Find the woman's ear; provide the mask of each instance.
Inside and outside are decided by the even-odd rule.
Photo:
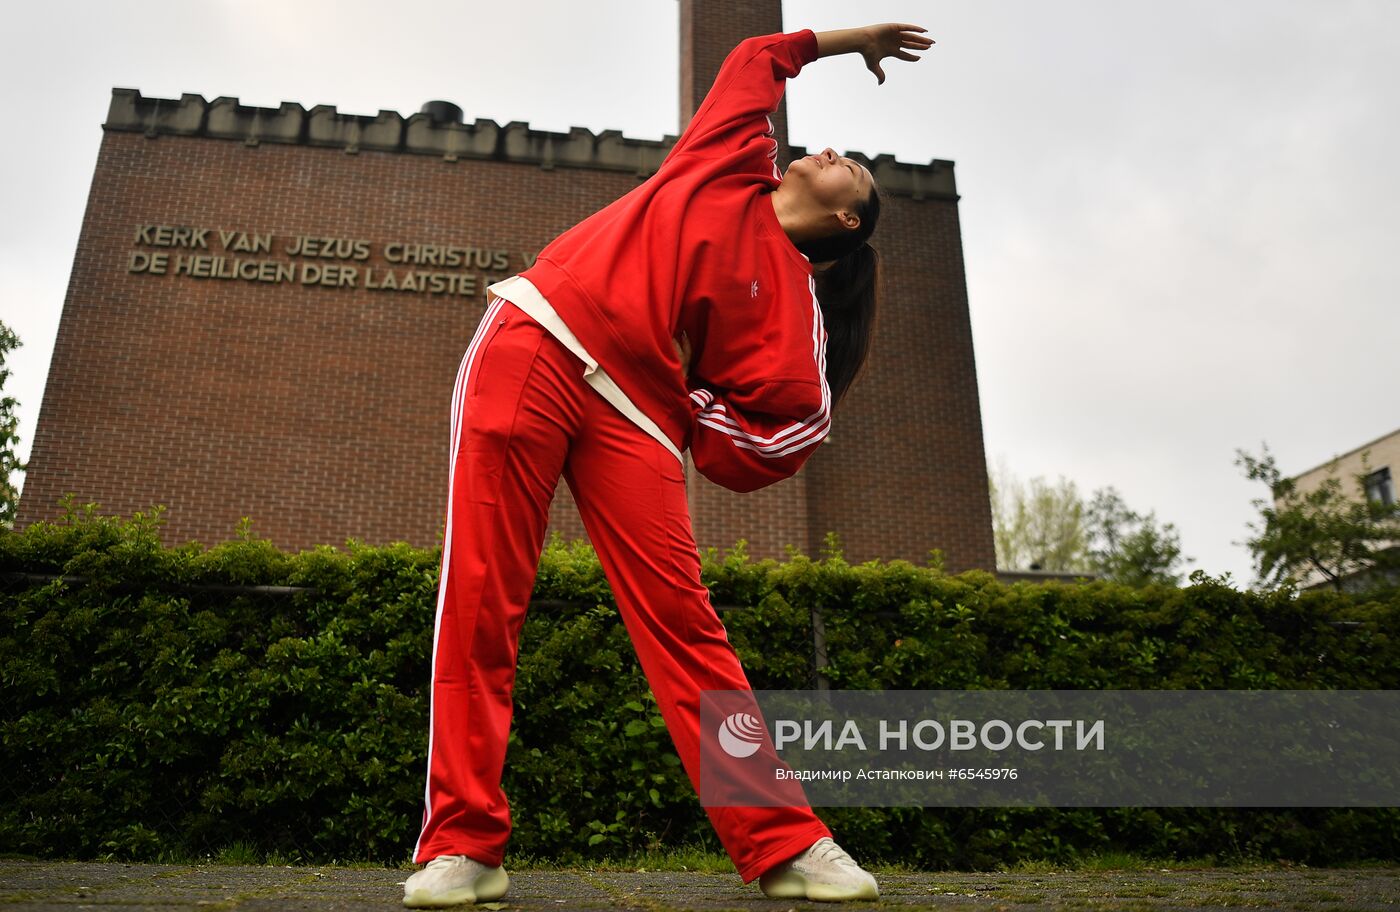
[[[858,215],[849,210],[843,209],[837,211],[835,215],[842,228],[848,230],[854,230],[859,228],[861,221]]]

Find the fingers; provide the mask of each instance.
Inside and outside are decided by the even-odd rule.
[[[922,51],[927,50],[935,43],[933,39],[918,34],[900,33],[898,36],[901,48],[905,49]]]
[[[887,42],[882,51],[882,56],[890,56],[907,61],[915,61],[921,58],[915,53],[929,50],[935,44],[934,40],[921,33],[927,30],[918,26],[907,24],[892,24],[888,27],[894,34],[887,34]]]
[[[866,27],[868,42],[862,53],[866,60],[867,68],[876,76],[879,86],[884,84],[886,76],[879,62],[884,58],[891,57],[910,62],[919,61],[918,53],[929,50],[936,42],[924,34],[927,30],[921,26],[909,23],[886,23],[881,25]]]
[[[925,46],[935,43],[933,39],[926,37],[927,29],[916,25],[904,23],[891,23],[885,27],[898,33],[901,41],[907,44],[915,43]]]

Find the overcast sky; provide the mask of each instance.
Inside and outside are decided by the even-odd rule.
[[[883,87],[852,56],[818,61],[788,88],[790,137],[796,145],[955,162],[987,456],[1023,478],[1071,479],[1083,494],[1114,485],[1131,507],[1177,525],[1191,568],[1253,582],[1245,540],[1264,489],[1234,466],[1236,448],[1273,450],[1284,474],[1295,474],[1400,427],[1397,286],[1400,240],[1400,3],[1290,0],[823,2],[787,2],[784,28],[836,28],[876,21],[911,21],[926,26],[938,45],[918,63],[887,62]],[[233,96],[250,105],[329,104],[348,114],[413,113],[428,99],[450,99],[472,117],[563,131],[574,125],[654,139],[677,132],[677,0],[481,3],[272,0],[77,3],[48,0],[6,6],[8,44],[0,72],[9,90],[0,151],[0,314],[22,339],[5,392],[20,399],[21,456],[29,453],[112,87],[136,88],[148,97]]]

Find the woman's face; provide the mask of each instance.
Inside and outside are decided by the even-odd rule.
[[[868,197],[873,185],[873,178],[868,169],[848,157],[838,156],[832,149],[828,148],[821,152],[794,160],[790,165],[784,177],[784,183],[793,182],[796,189],[800,189],[819,207],[856,220],[855,209],[857,204]]]

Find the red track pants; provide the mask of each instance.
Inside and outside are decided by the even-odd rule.
[[[510,806],[500,784],[513,708],[512,697],[519,638],[543,545],[549,507],[561,473],[569,486],[685,770],[699,794],[699,699],[701,690],[749,690],[748,682],[700,577],[700,561],[690,524],[683,467],[669,451],[629,420],[582,379],[583,361],[511,302],[498,298],[487,308],[459,368],[452,404],[451,471],[433,647],[429,753],[424,821],[413,859],[420,864],[444,854],[464,854],[491,866],[501,864],[511,828]],[[706,807],[710,820],[745,884],[832,832],[807,806],[795,807]]]

